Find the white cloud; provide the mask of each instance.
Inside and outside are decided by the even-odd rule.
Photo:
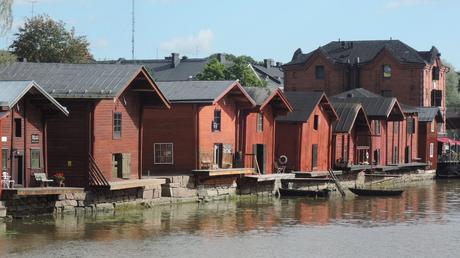
[[[203,29],[198,32],[198,34],[184,37],[179,37],[173,38],[165,42],[160,45],[161,50],[169,52],[177,52],[181,54],[195,55],[196,54],[201,55],[210,53],[212,49],[211,45],[214,38],[213,32],[209,29]]]
[[[395,9],[403,7],[420,5],[434,2],[434,0],[390,0],[386,2],[385,7],[387,9]]]

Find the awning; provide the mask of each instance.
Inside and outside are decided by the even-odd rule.
[[[438,142],[444,143],[452,145],[460,145],[460,140],[454,140],[447,137],[438,137]]]

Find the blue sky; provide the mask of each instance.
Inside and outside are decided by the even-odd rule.
[[[271,58],[283,62],[289,61],[294,51],[300,46],[304,52],[308,52],[333,40],[383,39],[400,39],[418,50],[428,50],[434,44],[441,52],[443,57],[460,69],[460,39],[459,26],[460,0],[330,0],[326,1],[264,0],[135,0],[136,24],[135,58],[161,58],[174,51],[192,57],[202,57],[217,52],[252,55],[255,59]],[[94,57],[99,60],[123,57],[131,58],[131,0],[35,0],[34,14],[49,14],[52,18],[64,21],[70,27],[75,26],[77,34],[87,36]],[[31,0],[16,0],[13,7],[14,23],[11,34],[0,39],[0,47],[4,49],[12,42],[13,34],[26,18],[31,16],[32,7]]]

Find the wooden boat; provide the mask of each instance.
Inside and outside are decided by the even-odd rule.
[[[355,194],[359,196],[397,196],[401,195],[404,191],[405,190],[395,190],[375,189],[355,188],[349,188],[350,191]]]
[[[330,190],[329,189],[317,190],[309,190],[293,189],[283,188],[279,188],[279,190],[280,196],[287,197],[285,196],[296,197],[329,197]]]

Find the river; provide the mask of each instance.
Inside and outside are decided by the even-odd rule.
[[[460,181],[430,181],[421,185],[408,187],[402,197],[380,198],[347,197],[327,200],[259,198],[245,198],[229,201],[218,201],[200,204],[195,203],[156,207],[152,209],[124,211],[108,214],[99,214],[88,216],[77,216],[69,215],[18,220],[0,224],[0,257],[7,257],[460,257]]]

